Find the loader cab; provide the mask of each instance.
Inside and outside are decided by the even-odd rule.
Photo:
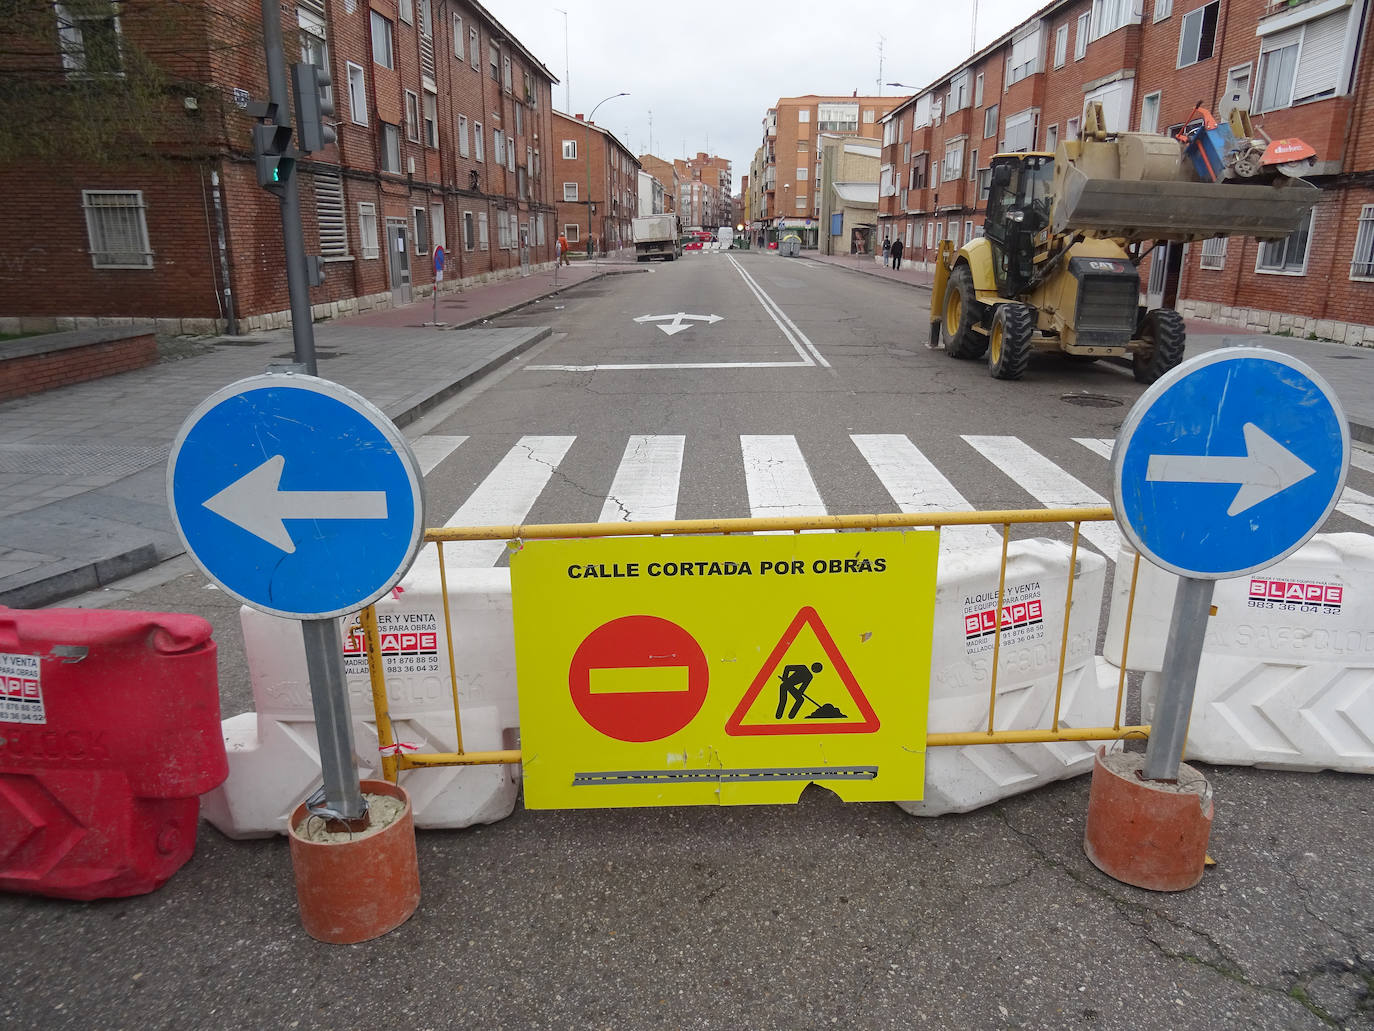
[[[1047,153],[1016,153],[996,155],[992,160],[984,231],[992,250],[994,278],[999,296],[1013,298],[1024,293],[1034,274],[1034,257],[1037,246],[1048,242],[1048,228],[1050,223],[1054,157]]]

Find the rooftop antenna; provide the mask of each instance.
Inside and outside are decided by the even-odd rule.
[[[568,13],[566,10],[554,8],[557,12],[563,14],[565,22],[565,74],[564,78],[565,86],[565,111],[571,115],[572,109],[570,98],[570,69],[568,39]]]
[[[885,37],[880,34],[878,42],[878,75],[877,80],[878,96],[883,96],[883,91],[884,77],[883,73],[884,61],[884,49]]]
[[[653,154],[653,140],[652,131],[653,127],[652,110],[651,107],[648,111],[648,131],[649,141],[647,153]]]

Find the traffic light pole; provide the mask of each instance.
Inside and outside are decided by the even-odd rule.
[[[317,369],[309,295],[309,278],[294,162],[280,183],[279,195],[288,291],[290,306],[295,360],[308,375],[317,375]],[[270,103],[275,107],[277,124],[290,124],[291,100],[288,93],[286,64],[284,58],[280,0],[261,0]]]

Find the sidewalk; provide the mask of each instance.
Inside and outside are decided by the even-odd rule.
[[[1241,328],[1202,319],[1189,319],[1185,321],[1188,334],[1187,357],[1222,347],[1242,345],[1265,347],[1281,351],[1304,361],[1325,378],[1342,402],[1353,440],[1374,444],[1374,349],[1355,347],[1337,343],[1248,332]],[[801,258],[863,274],[929,289],[933,282],[933,274],[921,267],[909,267],[904,259],[900,272],[885,267],[871,255],[824,255],[814,251],[804,251]]]
[[[162,343],[163,360],[148,368],[0,403],[0,605],[37,607],[96,588],[183,553],[166,503],[165,462],[175,434],[195,406],[220,387],[294,359],[290,328],[241,337],[179,338]],[[550,335],[549,327],[481,328],[483,322],[602,276],[625,270],[603,264],[561,268],[538,272],[439,296],[439,319],[467,329],[426,328],[434,307],[430,298],[402,307],[316,324],[315,341],[320,375],[362,393],[402,427],[484,374]]]

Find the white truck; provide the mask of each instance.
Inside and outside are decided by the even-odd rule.
[[[637,260],[643,262],[655,256],[671,261],[682,254],[679,220],[675,214],[655,214],[635,217],[632,221],[632,231]]]
[[[718,250],[729,250],[733,245],[735,234],[733,228],[729,226],[723,226],[718,229],[717,234]]]

